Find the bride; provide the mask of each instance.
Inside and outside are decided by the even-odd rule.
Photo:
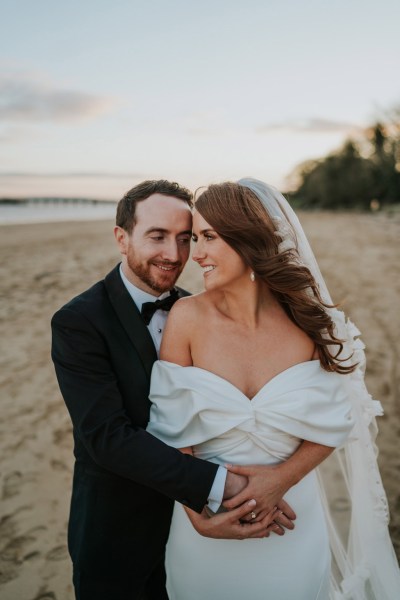
[[[380,404],[372,401],[365,388],[363,344],[354,338],[360,333],[333,304],[298,219],[282,195],[273,188],[256,180],[248,179],[208,187],[197,199],[193,221],[194,260],[202,267],[206,292],[179,300],[170,313],[159,360],[153,367],[151,393],[152,409],[148,430],[167,443],[219,464],[254,465],[276,465],[290,458],[304,440],[336,448],[332,460],[336,460],[335,477],[342,475],[351,504],[351,517],[343,535],[343,525],[331,509],[322,467],[311,472],[290,488],[284,498],[297,513],[296,528],[285,536],[270,535],[271,525],[266,528],[265,538],[240,541],[204,538],[191,525],[192,511],[176,503],[167,548],[167,587],[171,600],[242,600],[284,600],[392,600],[400,596],[400,574],[387,530],[387,504],[376,463],[375,449],[371,435]],[[246,474],[246,467],[230,467],[235,473]],[[255,520],[266,517],[250,513]]]

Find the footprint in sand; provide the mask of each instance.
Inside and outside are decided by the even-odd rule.
[[[69,557],[68,552],[66,545],[62,545],[54,548],[47,553],[46,558],[46,559],[54,561],[64,560],[68,558]]]
[[[66,445],[68,448],[71,443],[72,435],[72,427],[70,423],[67,423],[64,428],[55,430],[53,433],[53,439],[55,444],[59,446],[65,447]]]
[[[21,484],[22,477],[22,473],[18,471],[14,471],[4,477],[4,483],[2,493],[3,500],[4,499],[11,497],[15,495],[19,492],[19,488]]]
[[[37,544],[38,540],[38,534],[46,530],[46,526],[38,526],[29,530],[21,535],[10,538],[0,553],[0,558],[7,562],[11,562],[15,564],[22,564],[26,557],[36,555],[38,551],[35,549],[28,549],[33,544]]]
[[[24,562],[38,558],[42,555],[41,554],[39,551],[32,551],[23,557],[23,560]]]
[[[51,467],[55,470],[60,471],[68,471],[69,469],[67,465],[63,462],[59,460],[53,459],[50,462]]]
[[[2,496],[3,500],[14,496],[20,493],[22,484],[32,482],[35,478],[33,474],[26,473],[24,474],[19,471],[15,471],[8,474],[4,476],[4,482],[2,492]]]
[[[3,549],[0,554],[0,558],[5,561],[10,562],[17,564],[21,564],[24,559],[23,557],[24,553],[24,547],[36,541],[35,537],[28,535],[24,535],[13,538],[9,541]]]
[[[53,592],[49,591],[47,592],[39,592],[39,594],[32,600],[57,600],[56,594]]]

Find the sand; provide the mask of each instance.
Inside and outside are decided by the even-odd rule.
[[[0,227],[2,260],[0,266],[1,304],[0,311],[1,333],[1,413],[0,420],[1,446],[0,597],[4,600],[72,600],[71,567],[66,545],[66,533],[72,474],[72,441],[70,421],[58,389],[50,357],[50,319],[55,310],[73,296],[103,277],[119,259],[112,233],[112,222],[19,225]],[[386,415],[379,419],[380,464],[392,514],[391,535],[400,556],[400,463],[399,442],[400,416],[399,379],[400,326],[399,307],[400,283],[400,215],[308,213],[300,216],[336,302],[341,300],[346,311],[360,329],[368,350],[367,382],[372,396],[382,401]],[[201,276],[194,265],[184,273],[180,284],[195,292],[201,289]]]

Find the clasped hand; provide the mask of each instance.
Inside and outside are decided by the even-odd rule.
[[[223,506],[229,510],[235,509],[250,499],[255,499],[258,508],[245,517],[246,522],[251,520],[255,523],[262,520],[268,515],[272,515],[275,509],[279,509],[273,520],[279,525],[279,529],[273,529],[277,533],[284,534],[283,528],[294,529],[293,520],[297,517],[290,506],[282,498],[292,484],[279,465],[270,466],[262,465],[239,466],[225,465],[228,470],[226,490]],[[234,475],[240,477],[240,481],[230,479]]]
[[[245,521],[246,516],[256,509],[257,502],[253,499],[230,511],[223,512],[210,517],[205,508],[201,515],[186,507],[185,509],[193,526],[198,533],[206,537],[221,539],[236,539],[241,540],[249,538],[259,538],[268,537],[276,525],[273,521],[278,512],[278,508],[261,519],[250,523]]]
[[[290,486],[279,471],[279,467],[271,466],[256,466],[234,467],[227,464],[228,472],[223,505],[228,511],[209,517],[205,509],[200,515],[189,509],[185,509],[195,529],[202,535],[206,537],[226,539],[239,539],[268,537],[272,531],[279,535],[283,535],[286,529],[293,529],[296,516],[292,509],[282,498]]]

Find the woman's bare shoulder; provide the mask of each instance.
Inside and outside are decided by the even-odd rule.
[[[162,341],[160,352],[160,358],[183,366],[188,366],[193,364],[191,353],[191,344],[192,338],[202,320],[203,311],[201,307],[202,303],[201,294],[200,295],[190,296],[179,299],[172,308],[168,317],[166,326]]]
[[[189,296],[186,296],[176,301],[170,312],[169,320],[173,320],[177,319],[186,321],[190,321],[198,317],[199,313],[205,310],[209,303],[207,300],[205,291],[201,293]]]

